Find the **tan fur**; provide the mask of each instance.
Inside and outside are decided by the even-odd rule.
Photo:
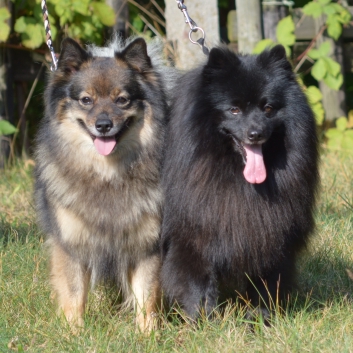
[[[90,271],[84,268],[77,262],[73,261],[72,257],[69,256],[54,242],[50,244],[51,252],[51,281],[54,292],[54,297],[56,300],[58,305],[59,311],[62,310],[68,322],[76,326],[83,327],[83,317],[87,300],[88,291],[90,276]]]
[[[134,299],[137,317],[136,317],[137,325],[145,330],[150,331],[156,328],[157,322],[157,313],[161,299],[160,295],[158,275],[156,277],[156,272],[150,269],[159,269],[160,264],[159,257],[157,257],[147,259],[139,264],[133,272],[131,278],[131,287]],[[149,288],[148,292],[145,288]]]
[[[114,58],[90,58],[69,42],[66,56],[62,54],[58,70],[51,79],[46,94],[46,117],[38,135],[36,154],[36,202],[39,220],[48,237],[51,260],[51,281],[59,309],[73,325],[82,326],[89,287],[97,282],[114,281],[124,296],[125,304],[135,308],[137,325],[143,331],[149,331],[155,327],[155,314],[160,300],[159,277],[160,264],[159,251],[159,237],[163,196],[160,185],[160,166],[162,155],[166,103],[162,85],[154,74],[133,73],[123,54],[118,61]],[[96,121],[102,116],[111,121],[116,132],[116,148],[108,155],[101,155],[93,142],[100,133],[96,127]],[[143,54],[136,50],[132,52],[142,57],[135,60],[134,64],[148,65],[148,60],[144,56],[141,41],[136,44]],[[92,104],[86,104],[82,99],[90,98]],[[142,91],[147,84],[151,93]],[[148,82],[148,77],[153,77],[152,81]],[[67,89],[60,91],[62,85]],[[117,101],[123,96],[123,102]]]

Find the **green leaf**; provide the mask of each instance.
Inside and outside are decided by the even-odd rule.
[[[8,24],[0,21],[0,42],[5,42],[7,39],[10,33],[10,28]]]
[[[335,14],[328,15],[326,20],[326,24],[328,25],[332,23],[339,22],[339,16],[336,12]]]
[[[343,135],[342,141],[341,143],[342,149],[349,150],[349,151],[353,151],[353,130],[346,130]]]
[[[350,12],[345,9],[340,13],[338,20],[344,25],[345,25],[349,24],[352,18],[352,14],[351,16]]]
[[[58,3],[56,7],[55,5],[55,11],[60,18],[64,13],[65,11],[64,7],[59,4]]]
[[[330,139],[334,139],[342,136],[343,135],[342,131],[341,131],[336,128],[331,128],[326,131],[325,136]]]
[[[319,126],[321,126],[323,123],[325,115],[325,112],[323,106],[321,102],[317,102],[316,104],[311,105],[311,107],[313,111],[315,118],[316,124]]]
[[[308,16],[313,16],[311,17],[317,18],[321,16],[323,11],[322,12],[322,8],[320,4],[316,2],[309,2],[309,3],[305,5],[302,9],[303,13]]]
[[[321,58],[320,57],[315,63],[312,68],[311,73],[314,78],[319,81],[323,79],[326,75],[327,73],[327,69],[325,63],[325,61]]]
[[[55,17],[54,17],[49,14],[49,19],[51,26],[52,24],[51,28],[52,26],[51,30],[52,30],[54,26],[53,26],[56,22]]]
[[[345,117],[341,117],[336,120],[336,124],[337,130],[342,131],[346,130],[348,122],[347,118]]]
[[[344,7],[337,3],[331,2],[333,3],[328,4],[330,5],[327,5],[335,9],[335,13],[339,13],[338,14],[345,10]]]
[[[294,44],[296,38],[294,34],[295,26],[294,22],[291,16],[288,16],[279,21],[279,22],[276,29],[276,35],[277,39],[280,44],[290,46]]]
[[[42,10],[40,4],[36,4],[38,5],[34,6],[33,11],[33,15],[36,21],[39,22],[39,21],[41,22],[43,21],[43,17]]]
[[[329,54],[331,50],[331,46],[330,42],[326,41],[327,42],[323,42],[318,49],[311,49],[308,53],[307,55],[311,58],[315,60],[319,59],[320,58],[325,57]]]
[[[91,23],[87,22],[83,22],[82,25],[82,29],[83,29],[82,31],[85,36],[88,37],[92,36],[93,32],[94,34],[95,28]]]
[[[328,27],[327,28],[328,35],[334,39],[337,40],[340,36],[342,32],[342,26],[340,22],[337,18],[336,15],[330,15],[327,20],[326,23]]]
[[[17,128],[7,121],[5,120],[0,120],[0,136],[3,135],[9,135],[14,133],[17,132]]]
[[[1,7],[0,10],[0,22],[2,22],[8,20],[11,16],[11,15],[8,9],[6,8],[8,7]]]
[[[285,49],[286,55],[288,57],[292,56],[291,55],[291,48],[287,45],[283,45]]]
[[[60,19],[60,25],[63,26],[68,23],[71,24],[73,21],[75,14],[75,13],[76,12],[72,11],[71,6],[62,6],[64,5],[60,3],[55,6],[55,11],[58,15]]]
[[[338,40],[342,33],[342,27],[338,22],[336,23],[330,24],[327,29],[328,35],[335,40]]]
[[[345,135],[347,135],[353,138],[353,130],[352,129],[348,129],[345,131]]]
[[[329,15],[337,13],[336,8],[334,3],[331,3],[323,7],[323,12],[328,15]]]
[[[72,1],[72,6],[74,11],[81,14],[85,16],[88,16],[90,13],[88,5],[88,1],[76,0],[74,1]]]
[[[144,26],[144,22],[142,20],[139,16],[136,16],[133,18],[132,25],[138,32],[141,32],[142,31]]]
[[[22,16],[18,18],[15,23],[14,30],[19,33],[22,33],[26,31],[27,24],[26,22],[26,18],[23,16]]]
[[[303,79],[298,75],[296,78],[296,80],[303,92],[305,91],[306,87],[303,82]]]
[[[144,34],[145,37],[146,35],[146,38],[152,38],[153,34],[154,33],[150,30],[147,30]]]
[[[262,52],[266,49],[271,47],[276,43],[271,39],[264,39],[258,42],[253,50],[253,54],[260,54]]]
[[[335,128],[331,128],[330,130],[329,128],[325,134],[325,135],[328,139],[327,144],[328,147],[334,149],[340,149],[343,136],[343,132],[338,130]]]
[[[318,3],[321,5],[326,5],[330,3],[332,1],[330,0],[318,0]]]
[[[337,91],[339,90],[343,82],[343,76],[341,73],[336,77],[332,76],[331,74],[327,74],[325,78],[324,77],[324,82],[325,82],[327,86]]]
[[[321,101],[323,96],[320,90],[320,89],[315,86],[310,86],[306,89],[305,93],[308,99],[311,104],[314,104]]]
[[[341,143],[342,149],[347,150],[345,151],[353,152],[353,130],[346,130],[343,134],[342,142]]]
[[[327,70],[328,73],[335,77],[341,72],[341,68],[340,64],[331,58],[329,57],[325,57],[323,58],[322,58],[325,62]]]
[[[92,5],[94,9],[94,12],[105,26],[113,26],[115,22],[115,14],[113,9],[108,5],[104,3],[94,2],[93,1]]]
[[[321,55],[321,57],[326,56],[331,52],[331,45],[329,41],[326,41],[322,43],[318,49]]]
[[[315,60],[319,59],[321,56],[321,54],[319,50],[317,49],[311,49],[307,54],[309,57]]]
[[[290,46],[294,45],[296,38],[296,36],[292,33],[288,33],[282,32],[281,34],[277,34],[277,38],[278,42],[284,46]]]
[[[33,49],[37,48],[43,43],[42,26],[41,24],[28,24],[26,28],[26,32],[21,35],[22,44],[27,47]]]
[[[83,34],[82,27],[83,24],[81,22],[81,25],[71,24],[68,29],[68,35],[73,38],[78,38],[83,37],[82,32]]]

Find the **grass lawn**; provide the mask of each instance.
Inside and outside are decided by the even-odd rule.
[[[326,151],[323,155],[321,165],[321,175],[322,183],[316,215],[317,227],[307,250],[302,256],[298,264],[299,274],[299,293],[294,293],[285,315],[274,316],[271,328],[257,323],[252,330],[243,320],[243,312],[235,306],[227,306],[224,315],[218,315],[213,321],[201,320],[197,326],[190,326],[176,319],[167,321],[162,317],[161,329],[147,337],[135,331],[133,313],[120,311],[117,304],[112,303],[113,296],[103,288],[98,288],[90,294],[84,329],[79,335],[73,335],[64,319],[56,316],[54,307],[51,302],[48,281],[47,260],[43,236],[36,227],[32,196],[32,164],[20,162],[7,170],[0,170],[0,352],[84,352],[88,353],[109,352],[266,352],[353,352],[353,157],[344,157],[340,154]]]

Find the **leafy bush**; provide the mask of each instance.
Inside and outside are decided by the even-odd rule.
[[[76,1],[68,0],[51,0],[48,4],[49,19],[51,24],[52,37],[55,39],[57,34],[57,27],[66,34],[74,38],[99,43],[102,39],[102,32],[104,25],[108,26],[112,26],[115,21],[114,11],[102,0],[93,1],[87,0]],[[21,41],[24,46],[32,49],[40,47],[46,40],[43,28],[43,23],[41,7],[41,0],[32,0],[25,2],[16,0],[14,1],[23,4],[23,11],[26,15],[18,17],[15,23],[15,31],[21,34]]]
[[[323,25],[302,56],[295,69],[296,73],[305,60],[309,59],[313,64],[310,71],[313,78],[318,81],[323,81],[327,86],[333,90],[339,90],[343,82],[343,76],[341,72],[341,65],[330,57],[333,50],[329,41],[324,41],[318,48],[314,48],[315,43],[323,34],[326,30],[329,36],[335,40],[339,38],[342,33],[342,28],[350,23],[351,19],[351,15],[348,10],[338,3],[331,0],[315,0],[308,3],[302,8],[303,16],[310,16],[314,18],[318,18],[324,16],[325,20]],[[336,127],[330,128],[325,134],[327,141],[327,147],[335,149],[341,149],[346,151],[353,152],[353,120],[341,116],[336,122]],[[276,31],[277,42],[270,39],[265,39],[259,42],[255,48],[254,53],[261,53],[265,48],[273,46],[278,43],[285,47],[288,57],[291,57],[291,47],[296,41],[295,32],[295,25],[291,16],[287,16],[279,22]],[[324,123],[324,110],[322,104],[322,95],[320,91],[317,87],[313,86],[306,87],[302,84],[304,90],[315,115],[317,124],[320,126]]]

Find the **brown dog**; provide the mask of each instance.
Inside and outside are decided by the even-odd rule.
[[[51,280],[56,298],[68,321],[81,327],[90,283],[113,280],[121,288],[125,301],[136,308],[138,325],[141,330],[151,329],[153,315],[159,295],[159,236],[163,195],[160,189],[160,166],[167,108],[166,91],[166,76],[170,71],[165,67],[157,47],[147,47],[143,39],[139,38],[124,47],[117,41],[106,48],[92,48],[87,52],[71,39],[64,39],[57,71],[51,74],[45,96],[45,117],[37,136],[35,197],[39,221],[48,238],[51,258]]]

